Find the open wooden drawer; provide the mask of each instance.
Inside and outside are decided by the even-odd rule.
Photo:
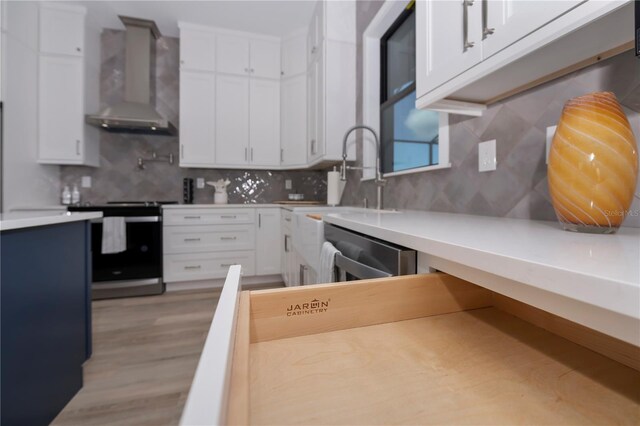
[[[182,417],[181,424],[515,424],[640,424],[640,349],[453,277],[441,273],[261,291],[239,291],[240,267],[235,265],[229,272]],[[518,318],[514,314],[566,335],[612,354],[629,367]]]

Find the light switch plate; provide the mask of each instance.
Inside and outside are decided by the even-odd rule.
[[[545,151],[546,164],[548,164],[549,156],[551,145],[557,126],[551,126],[546,128],[546,153]]]
[[[484,142],[479,144],[478,155],[478,168],[480,172],[496,170],[497,163],[496,156],[496,139]]]
[[[199,189],[203,189],[205,186],[205,182],[204,178],[197,178],[196,181],[196,187]]]
[[[82,176],[81,181],[81,187],[84,188],[91,188],[92,185],[91,176]]]
[[[292,189],[292,180],[290,179],[286,179],[285,182],[285,189],[289,190]]]

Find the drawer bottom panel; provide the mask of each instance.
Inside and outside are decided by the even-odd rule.
[[[249,361],[250,381],[249,400],[250,412],[249,419],[252,424],[529,424],[634,424],[638,422],[640,374],[609,359],[493,308],[475,310],[251,344]]]
[[[244,276],[251,276],[255,275],[255,251],[250,251],[235,251],[187,254],[170,254],[164,256],[164,282],[170,282],[189,281],[224,278],[227,275],[230,265],[241,264]]]

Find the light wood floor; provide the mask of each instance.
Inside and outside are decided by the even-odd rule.
[[[93,302],[93,356],[84,366],[84,386],[53,422],[54,425],[150,425],[157,426],[178,424],[181,413],[220,294],[220,290],[200,290],[196,291],[168,293],[158,296],[98,301]],[[274,284],[260,287],[278,287],[282,284]]]

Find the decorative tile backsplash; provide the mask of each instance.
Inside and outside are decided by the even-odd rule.
[[[563,105],[568,99],[594,91],[613,91],[624,106],[625,100],[630,104],[640,91],[640,61],[630,51],[494,104],[480,117],[450,116],[450,154],[452,168],[388,178],[384,193],[386,208],[424,210],[541,220],[556,220],[548,193],[545,140],[546,128],[557,124]],[[359,1],[357,5],[357,118],[362,121],[362,34],[383,2]],[[347,205],[361,205],[365,196],[373,206],[375,198],[375,185],[371,182],[359,182],[360,172],[351,171],[342,202]],[[478,143],[492,139],[497,139],[497,170],[490,172],[478,173]],[[640,137],[640,114],[627,109],[636,137]],[[629,217],[624,225],[640,227],[640,217]],[[359,138],[357,145],[358,165],[362,164],[362,143]],[[640,200],[636,200],[631,210],[640,212]]]
[[[111,201],[150,200],[182,201],[182,180],[186,177],[194,178],[202,177],[208,182],[227,177],[232,183],[228,186],[229,203],[263,203],[287,199],[287,194],[293,192],[303,193],[306,200],[326,200],[326,174],[319,171],[272,171],[205,169],[187,169],[178,167],[179,142],[177,136],[155,136],[132,134],[101,132],[100,148],[101,152],[101,167],[95,168],[76,166],[62,166],[61,171],[62,185],[80,184],[81,176],[91,176],[92,188],[80,188],[83,202],[95,204]],[[179,38],[161,37],[156,44],[156,109],[179,128]],[[117,30],[104,30],[102,36],[101,103],[103,107],[121,102],[124,91],[124,60],[125,32]],[[175,163],[152,162],[145,164],[145,170],[137,168],[137,157],[151,158],[153,151],[159,156],[174,155]],[[205,189],[194,189],[194,203],[213,203],[213,188],[206,185]],[[285,182],[289,178],[292,182],[293,189],[285,191]]]

